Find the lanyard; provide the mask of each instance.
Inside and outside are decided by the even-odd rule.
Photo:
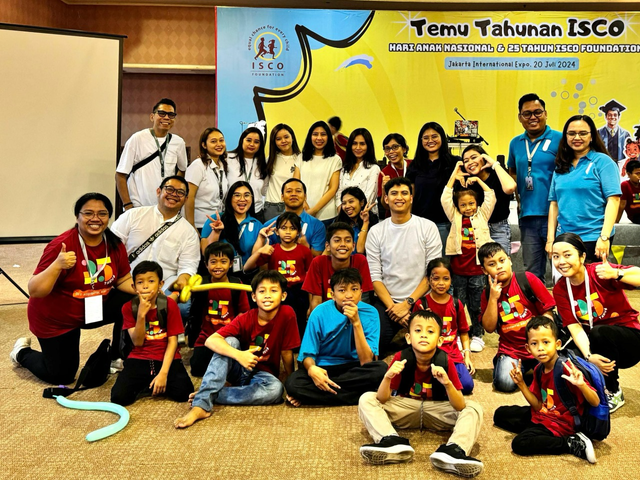
[[[246,222],[242,227],[240,231],[239,238],[239,240],[242,239],[243,234],[247,226]]]
[[[223,186],[222,188],[223,179],[222,174],[218,176],[218,169],[213,168],[213,160],[211,160],[211,169],[216,177],[217,183],[218,181],[219,191],[219,197],[222,202],[223,196]]]
[[[254,168],[255,163],[255,159],[256,158],[252,159],[251,168],[248,174],[246,172],[246,167],[245,170],[245,181],[249,183],[250,183],[250,179]],[[244,162],[244,157],[243,160]]]
[[[529,144],[527,140],[525,138],[526,154],[527,152],[528,162],[528,171],[527,176],[529,177],[531,176],[532,166],[532,160],[537,150],[542,142],[542,138],[538,140],[532,153],[530,151]]]
[[[585,300],[587,305],[588,319],[590,328],[593,328],[592,309],[593,308],[590,291],[590,284],[588,272],[584,266],[585,270],[585,282],[586,298]],[[575,311],[575,306],[577,306],[577,302],[575,302],[572,291],[572,288],[568,277],[565,277],[571,308],[574,317],[578,323],[581,323],[577,317]]]
[[[105,244],[105,262],[97,268],[95,273],[93,274],[90,273],[89,266],[90,265],[85,244],[84,240],[80,234],[78,234],[80,244],[85,261],[91,284],[92,291],[94,289],[94,285],[97,278],[100,273],[105,269],[108,257],[108,245],[106,239],[103,233],[103,240]]]
[[[160,145],[153,129],[151,128],[149,129],[155,141],[158,151],[161,167],[161,177],[164,178],[164,155],[161,149]]]
[[[406,163],[403,159],[403,165],[402,174],[401,176],[398,170],[397,170],[393,164],[391,164],[392,167],[398,176],[399,177],[403,177],[405,176],[406,168]]]

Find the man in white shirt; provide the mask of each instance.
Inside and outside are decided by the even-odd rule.
[[[156,192],[157,198],[157,205],[137,208],[126,211],[112,224],[111,229],[125,244],[132,269],[142,260],[153,260],[162,266],[165,291],[177,301],[180,292],[187,284],[191,276],[196,274],[200,258],[199,240],[196,230],[180,213],[188,195],[188,184],[181,176],[172,176],[163,180]],[[184,319],[187,316],[190,303],[179,304]]]
[[[173,175],[183,176],[187,166],[187,159],[185,143],[183,139],[168,132],[174,125],[177,114],[175,104],[171,99],[163,98],[154,107],[150,117],[153,127],[133,134],[126,143],[116,170],[116,186],[123,203],[125,210],[135,207],[146,206],[152,206],[156,204],[156,197],[155,192],[158,184],[164,179]]]
[[[413,200],[412,183],[405,177],[398,177],[387,182],[384,187],[385,201],[389,206],[391,216],[371,228],[366,243],[367,258],[375,293],[377,297],[375,305],[380,317],[380,340],[379,353],[381,358],[388,353],[392,339],[401,328],[405,327],[414,303],[428,291],[428,283],[425,275],[428,262],[441,256],[442,244],[437,226],[430,220],[411,214]]]

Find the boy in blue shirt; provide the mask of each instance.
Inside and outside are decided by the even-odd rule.
[[[361,301],[362,293],[362,277],[357,269],[347,268],[333,274],[330,281],[332,298],[315,308],[310,316],[300,349],[298,360],[300,368],[289,377],[285,384],[287,399],[294,407],[302,404],[325,405],[357,405],[360,395],[378,386],[386,370],[386,364],[382,361],[376,361],[380,329],[378,313],[373,307]]]

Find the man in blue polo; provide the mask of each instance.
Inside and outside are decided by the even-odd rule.
[[[549,205],[548,197],[559,143],[562,137],[561,132],[553,130],[546,124],[547,114],[544,101],[535,92],[521,96],[518,106],[518,119],[526,131],[517,136],[510,142],[507,166],[512,177],[516,180],[519,206],[519,224],[521,235],[521,245],[525,269],[534,274],[544,282],[547,262],[547,255],[545,251]]]

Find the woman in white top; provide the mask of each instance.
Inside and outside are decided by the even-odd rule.
[[[265,153],[264,137],[260,129],[253,127],[248,127],[241,135],[237,147],[228,154],[228,184],[231,185],[238,181],[244,181],[250,184],[254,193],[255,217],[262,222],[263,218],[264,197],[268,183],[268,177]]]
[[[326,225],[330,224],[337,215],[337,208],[335,196],[339,186],[342,161],[336,153],[329,126],[323,121],[317,121],[310,128],[306,138],[302,153],[302,161],[300,167],[301,179],[307,187],[307,203],[305,207],[306,212],[322,221]]]
[[[265,222],[279,215],[284,212],[284,204],[281,199],[282,195],[281,189],[284,182],[291,178],[295,178],[300,179],[300,171],[301,153],[294,132],[290,126],[280,123],[273,128],[270,134],[269,149],[269,157],[267,163],[267,170],[269,179],[264,209],[264,214]]]
[[[340,182],[336,197],[336,202],[341,203],[341,194],[343,190],[349,187],[359,187],[364,193],[368,204],[373,206],[371,210],[371,214],[373,218],[373,224],[377,223],[377,216],[378,212],[377,203],[377,187],[380,170],[376,160],[375,149],[372,137],[369,131],[364,128],[358,128],[353,131],[349,137],[346,149],[346,154],[343,163],[343,167],[340,173]]]
[[[226,193],[228,189],[227,175],[226,146],[223,134],[219,129],[211,127],[204,130],[200,138],[200,157],[195,159],[186,170],[185,178],[189,184],[189,193],[184,208],[185,218],[200,231],[207,219],[207,214],[216,210],[221,211]]]

